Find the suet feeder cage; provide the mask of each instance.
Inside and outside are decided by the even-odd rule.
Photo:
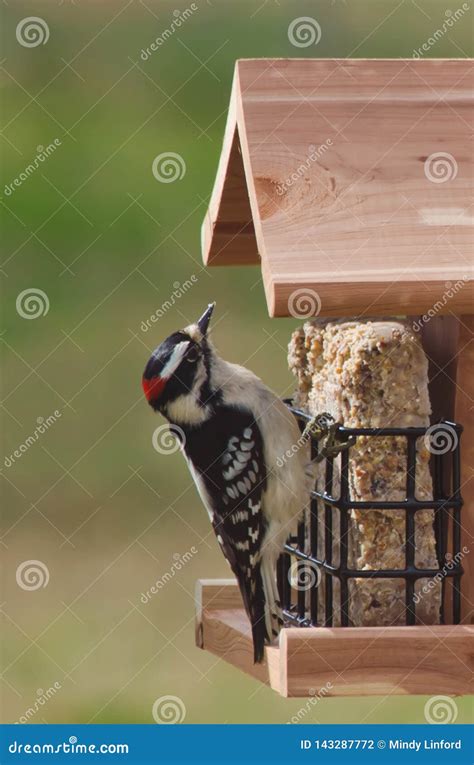
[[[269,313],[274,317],[293,315],[290,299],[296,290],[319,295],[315,313],[323,317],[429,317],[420,323],[423,346],[428,357],[432,423],[448,424],[458,445],[447,454],[431,456],[433,499],[418,500],[416,488],[416,441],[427,433],[425,428],[339,428],[339,436],[398,437],[406,442],[405,496],[397,501],[357,502],[350,497],[348,472],[350,449],[341,452],[338,485],[334,487],[332,457],[325,460],[324,483],[311,493],[310,513],[289,539],[279,562],[278,581],[286,623],[277,643],[266,647],[265,663],[255,666],[249,625],[235,580],[203,580],[198,583],[197,644],[271,686],[283,696],[307,696],[330,681],[332,695],[432,694],[435,689],[454,695],[472,692],[474,601],[472,553],[460,556],[461,550],[472,550],[474,530],[474,312],[472,188],[473,184],[472,61],[457,60],[271,60],[237,61],[220,163],[202,234],[203,259],[208,266],[260,264]],[[351,564],[344,541],[350,512],[395,509],[405,512],[404,568],[362,571]],[[365,578],[398,579],[404,582],[404,623],[397,626],[350,626],[351,580]],[[427,507],[433,511],[438,568],[420,568],[415,565],[415,515]],[[415,590],[417,579],[433,580],[442,580],[439,624],[418,624]],[[309,564],[317,566],[322,575],[309,590],[293,590],[288,571]],[[310,416],[288,403],[302,428]],[[337,561],[333,557],[333,534],[340,533]],[[323,544],[318,516],[322,509],[324,521]],[[319,445],[312,441],[313,457]]]

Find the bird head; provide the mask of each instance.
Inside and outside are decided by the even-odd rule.
[[[211,349],[208,339],[208,330],[215,303],[210,303],[197,322],[171,334],[153,352],[145,368],[142,380],[143,389],[148,402],[155,410],[167,414],[174,402],[191,400],[195,401],[197,391],[201,390],[208,380]]]

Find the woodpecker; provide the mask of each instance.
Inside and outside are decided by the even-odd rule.
[[[276,578],[276,562],[295,523],[301,516],[308,502],[308,470],[309,458],[307,445],[301,443],[301,435],[295,418],[285,405],[259,378],[246,368],[224,360],[218,355],[209,338],[208,330],[215,303],[211,303],[197,322],[172,334],[157,347],[147,363],[142,380],[145,396],[152,408],[166,418],[177,437],[202,501],[206,508],[219,544],[236,578],[251,626],[255,664],[263,661],[265,644],[277,636],[283,623]]]

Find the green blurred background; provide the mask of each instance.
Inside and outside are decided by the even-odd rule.
[[[283,395],[291,392],[292,382],[286,366],[285,347],[295,321],[268,319],[259,271],[253,268],[202,270],[199,233],[216,170],[235,60],[242,57],[409,57],[447,17],[446,0],[297,2],[200,0],[197,11],[145,62],[139,53],[170,25],[177,4],[153,0],[9,2],[2,6],[2,228],[3,388],[4,455],[10,455],[56,409],[62,415],[17,462],[2,469],[4,575],[2,583],[2,719],[13,723],[32,705],[39,691],[60,683],[61,689],[31,718],[31,722],[152,722],[153,701],[166,694],[180,696],[186,707],[186,722],[286,722],[305,702],[279,698],[274,692],[194,646],[194,586],[197,578],[229,575],[180,454],[160,455],[152,447],[152,433],[159,424],[142,397],[139,378],[150,351],[171,331],[196,318],[209,299],[218,301],[214,340],[228,359],[246,364]],[[424,697],[372,697],[357,699],[323,699],[304,717],[304,722],[423,722]],[[437,57],[470,55],[470,16],[469,12],[426,54]],[[293,48],[287,37],[288,25],[296,16],[316,17],[323,32],[318,48]],[[155,180],[150,167],[157,154],[172,151],[182,155],[187,171],[181,180],[166,185]],[[17,44],[16,24],[32,14],[46,20],[51,34],[47,43],[30,49]],[[19,292],[31,287],[42,289],[49,297],[49,313],[33,321],[22,318],[14,307]],[[33,559],[45,563],[51,576],[47,587],[31,592],[18,587],[14,573],[21,562]],[[195,547],[198,552],[162,590],[145,605],[140,596],[171,568],[174,558]],[[58,149],[11,195],[3,191],[45,145],[60,139]],[[140,328],[180,284],[194,275],[195,284],[149,331]],[[457,723],[469,720],[469,699],[459,699]],[[432,693],[443,693],[442,680]]]

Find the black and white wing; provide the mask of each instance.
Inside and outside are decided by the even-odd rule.
[[[202,498],[208,510],[219,544],[237,579],[252,627],[256,661],[262,660],[265,637],[272,638],[271,621],[265,611],[266,602],[261,571],[261,549],[267,526],[262,507],[267,478],[261,432],[251,413],[229,407],[224,413],[221,408],[219,414],[199,429],[199,436],[191,431],[187,436],[184,448],[188,458],[192,464],[192,470]]]

